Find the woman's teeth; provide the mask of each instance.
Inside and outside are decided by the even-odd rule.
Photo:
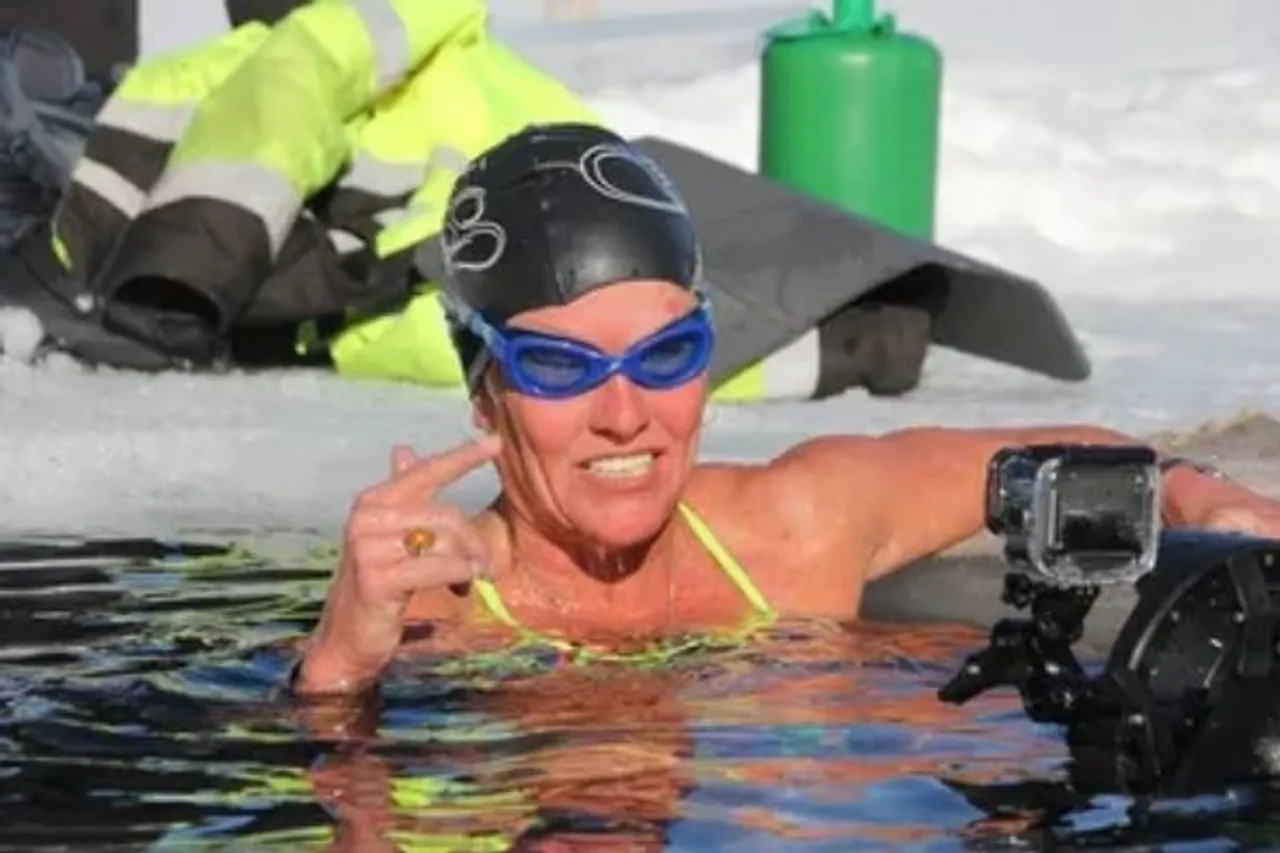
[[[641,453],[622,456],[605,457],[593,460],[587,464],[587,468],[591,473],[611,477],[630,477],[641,476],[649,472],[655,457],[654,453]]]

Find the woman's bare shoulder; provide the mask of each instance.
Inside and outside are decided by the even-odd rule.
[[[774,538],[784,534],[792,534],[809,540],[825,538],[835,530],[858,522],[855,518],[832,518],[833,514],[846,515],[847,501],[832,501],[830,469],[840,467],[850,474],[847,486],[851,491],[866,487],[855,477],[858,460],[870,456],[873,446],[864,439],[851,437],[830,447],[830,442],[819,440],[796,445],[774,458],[758,462],[730,463],[715,462],[699,465],[686,488],[690,499],[700,506],[724,507],[716,513],[735,526],[744,526]]]
[[[690,480],[686,492],[687,500],[714,531],[753,553],[767,558],[769,562],[816,558],[824,548],[833,531],[840,528],[843,519],[832,518],[821,503],[821,495],[772,463],[734,464],[719,463],[700,466]]]
[[[860,595],[867,554],[858,549],[858,531],[865,526],[865,519],[850,516],[847,502],[834,506],[813,479],[804,475],[811,462],[785,457],[757,464],[711,464],[700,467],[688,486],[689,500],[727,548],[742,560],[768,599],[783,610],[816,615],[854,616]]]

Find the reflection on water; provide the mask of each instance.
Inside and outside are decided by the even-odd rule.
[[[65,849],[69,847],[393,850],[982,850],[1130,846],[1174,839],[1271,841],[1272,795],[1256,790],[1196,803],[1136,804],[1124,798],[1076,795],[1064,785],[1066,752],[1056,731],[1026,723],[1013,696],[984,697],[960,709],[938,703],[933,692],[980,638],[966,631],[802,623],[784,624],[751,648],[702,653],[661,668],[560,667],[554,659],[490,661],[463,671],[426,658],[400,661],[376,704],[350,706],[291,703],[277,689],[292,661],[290,648],[319,615],[331,554],[273,562],[241,555],[194,557],[124,542],[111,552],[24,563],[18,558],[49,555],[0,547],[0,751],[0,849]]]

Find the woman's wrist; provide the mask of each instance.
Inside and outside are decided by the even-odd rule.
[[[288,686],[291,694],[307,697],[339,696],[349,697],[365,693],[377,684],[377,673],[371,674],[367,668],[354,666],[341,655],[332,653],[321,644],[310,646],[291,671]]]
[[[1222,470],[1181,456],[1162,456],[1159,463],[1165,495],[1163,513],[1165,524],[1171,527],[1194,527],[1204,523],[1216,509],[1233,497],[1240,488]]]
[[[1230,479],[1223,471],[1211,465],[1199,462],[1186,457],[1171,455],[1161,455],[1158,466],[1162,474],[1167,474],[1175,470],[1190,470],[1213,479],[1224,480]]]

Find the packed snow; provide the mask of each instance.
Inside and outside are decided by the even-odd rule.
[[[916,423],[986,424],[1090,420],[1138,432],[1191,426],[1247,408],[1280,411],[1280,334],[1277,237],[1280,227],[1280,9],[1272,0],[1242,0],[1218,5],[1179,0],[1085,0],[1053,4],[1003,0],[905,0],[888,6],[903,27],[937,40],[947,60],[937,238],[943,243],[1037,278],[1054,292],[1087,346],[1095,376],[1081,384],[1064,383],[934,348],[921,389],[903,398],[873,399],[858,391],[825,402],[714,408],[704,446],[709,457],[760,458],[809,435],[837,430],[877,432]],[[469,434],[466,404],[458,394],[383,383],[359,383],[311,372],[205,377],[86,371],[64,360],[29,366],[30,321],[17,315],[0,317],[0,338],[11,354],[0,359],[0,532],[179,534],[285,530],[333,535],[357,489],[386,474],[391,444],[406,441],[424,452],[464,440]],[[625,133],[658,133],[753,169],[757,121],[757,36],[769,9],[797,8],[700,0],[647,5],[641,14],[623,3],[598,0],[598,22],[548,24],[537,20],[531,0],[494,2],[495,29],[581,90]],[[480,472],[456,488],[455,497],[472,506],[492,493],[492,475]],[[619,74],[597,74],[605,38]],[[681,29],[680,16],[697,12],[699,35]]]

